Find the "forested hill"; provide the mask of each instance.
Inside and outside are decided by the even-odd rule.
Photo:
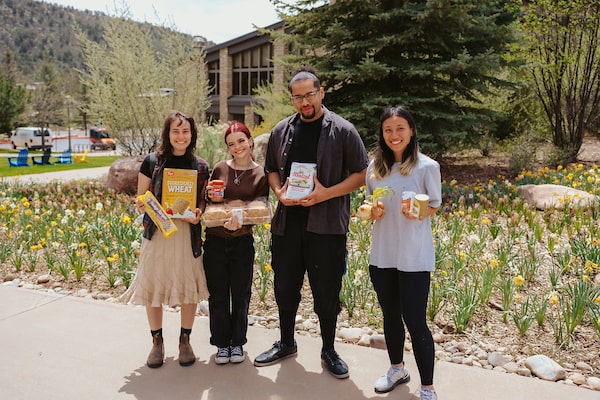
[[[80,11],[70,7],[59,6],[49,2],[29,0],[0,0],[0,59],[5,63],[8,51],[16,63],[17,73],[26,81],[33,78],[37,70],[38,65],[46,52],[49,60],[60,71],[66,71],[82,67],[82,60],[74,28],[77,24],[87,35],[91,40],[99,42],[102,40],[103,30],[102,24],[104,19],[111,17],[104,13],[95,11]],[[158,32],[162,27],[148,26],[154,31]]]

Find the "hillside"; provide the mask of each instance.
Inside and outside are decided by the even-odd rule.
[[[29,82],[33,80],[37,71],[37,66],[44,57],[46,53],[49,60],[59,72],[68,73],[76,68],[82,68],[83,64],[80,51],[75,34],[75,26],[79,26],[92,41],[101,42],[103,33],[103,21],[108,18],[114,18],[104,13],[95,11],[80,11],[70,7],[59,6],[49,2],[29,0],[0,0],[0,49],[2,62],[5,63],[8,50],[14,60],[19,80]],[[156,33],[165,28],[132,21],[132,23],[144,25]],[[156,47],[161,48],[160,43],[156,42]]]

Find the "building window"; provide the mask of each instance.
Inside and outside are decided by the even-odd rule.
[[[266,43],[266,44],[232,55],[233,64],[232,91],[232,95],[253,95],[253,91],[260,85],[264,85],[272,82],[274,69],[272,58],[272,43]]]
[[[219,61],[214,61],[209,63],[208,64],[208,72],[209,88],[210,90],[209,94],[214,95],[220,95],[219,80]]]

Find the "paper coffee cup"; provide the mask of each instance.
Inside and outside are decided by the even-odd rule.
[[[412,197],[411,204],[411,214],[416,218],[425,217],[426,215],[429,204],[429,196],[425,194],[416,194]]]

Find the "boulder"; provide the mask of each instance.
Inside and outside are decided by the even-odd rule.
[[[266,155],[267,145],[270,137],[270,133],[266,133],[258,136],[254,138],[254,150],[253,155],[254,153],[255,161],[260,165],[264,165]]]
[[[370,347],[384,350],[387,349],[387,345],[385,341],[385,336],[381,334],[377,333],[376,333],[370,336]]]
[[[361,337],[363,333],[361,329],[359,328],[343,328],[338,331],[338,332],[337,336],[342,339],[345,340],[354,342],[359,340]]]
[[[566,371],[557,363],[555,361],[544,355],[535,355],[530,357],[525,360],[525,365],[530,369],[533,374],[542,379],[550,381],[557,381],[566,378]]]
[[[109,169],[106,187],[113,190],[133,195],[137,194],[137,180],[140,166],[146,155],[139,155],[141,156],[126,157],[115,160],[112,164]]]
[[[563,209],[565,205],[572,206],[587,207],[598,201],[598,197],[584,191],[565,186],[549,184],[543,184],[539,185],[527,184],[518,186],[518,190],[521,197],[528,203],[540,210],[550,208]]]

